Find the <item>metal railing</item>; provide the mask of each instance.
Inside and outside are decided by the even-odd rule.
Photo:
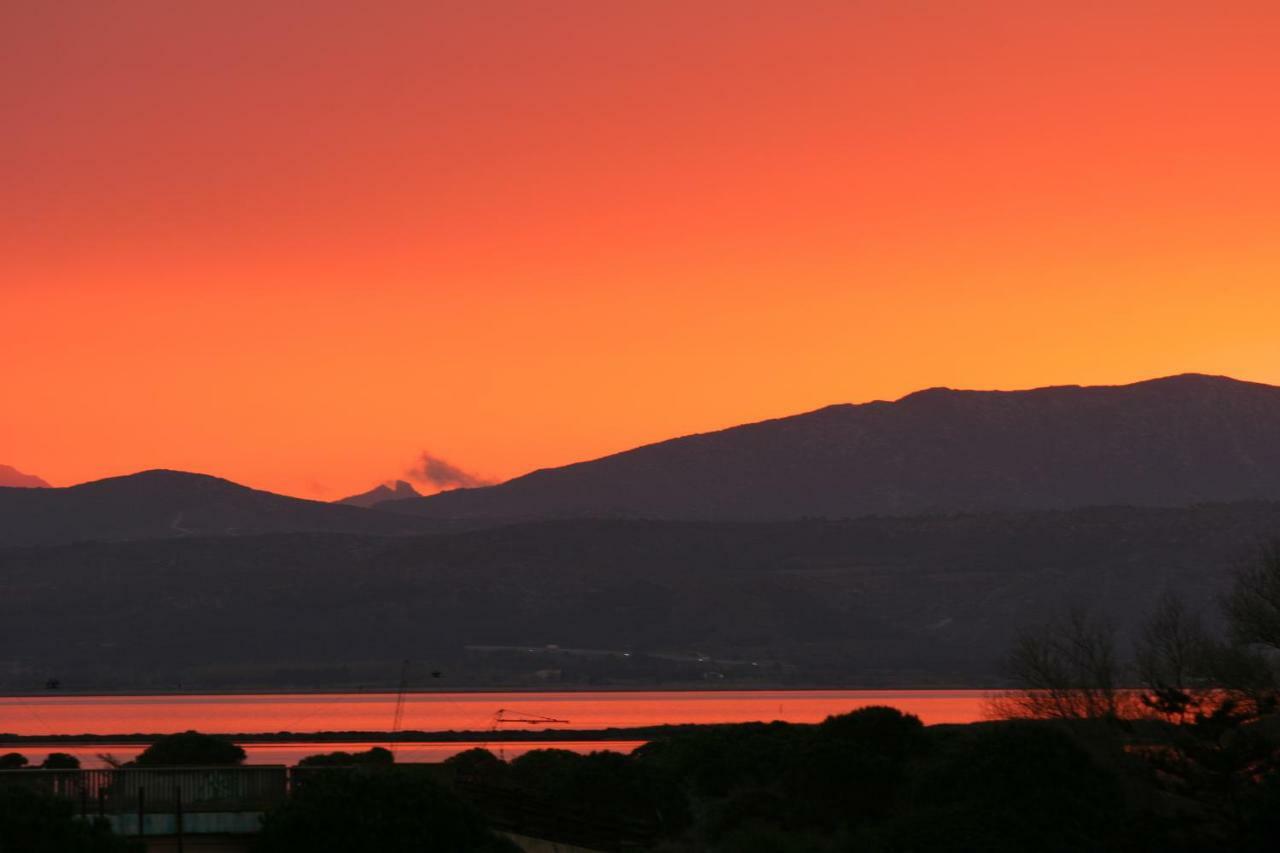
[[[124,768],[81,770],[0,770],[0,785],[16,785],[76,802],[82,815],[109,815],[147,813],[263,812],[283,802],[288,794],[288,769],[283,766],[249,766],[245,767],[177,768]]]
[[[79,770],[0,770],[0,786],[18,786],[70,801],[83,818],[105,817],[121,835],[176,836],[180,841],[186,835],[258,832],[258,816],[282,804],[287,798],[314,781],[335,774],[395,773],[403,777],[425,779],[447,785],[484,814],[494,827],[559,841],[604,849],[645,849],[663,832],[659,816],[604,814],[529,791],[456,776],[453,768],[442,765],[398,765],[390,767],[300,767],[256,766],[193,768],[123,768]]]

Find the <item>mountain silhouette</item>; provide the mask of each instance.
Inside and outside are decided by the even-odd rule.
[[[1062,386],[1023,391],[968,391],[937,388],[916,392],[894,402],[835,405],[814,412],[661,442],[592,461],[537,471],[493,487],[455,490],[423,498],[379,504],[379,509],[438,518],[526,519],[592,517],[752,521],[969,511],[1011,511],[1103,505],[1180,506],[1203,502],[1280,498],[1280,388],[1222,377],[1188,374],[1119,386]]]
[[[417,498],[422,495],[408,482],[401,480],[396,480],[392,485],[382,484],[369,491],[334,501],[333,503],[368,508],[373,507],[382,502]]]
[[[27,488],[48,488],[49,484],[38,476],[26,474],[8,465],[0,465],[0,487]]]
[[[389,535],[423,532],[434,527],[428,522],[360,508],[298,499],[252,489],[215,477],[174,471],[156,470],[64,488],[32,489],[0,487],[0,545],[42,545],[94,540],[112,541],[182,537],[242,535],[281,532],[335,532]]]

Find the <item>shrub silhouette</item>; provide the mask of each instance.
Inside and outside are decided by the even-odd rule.
[[[53,752],[48,754],[41,766],[42,769],[55,769],[62,770],[79,769],[81,765],[80,760],[74,756],[69,754],[57,752]]]
[[[507,778],[510,784],[535,793],[551,802],[572,803],[577,810],[653,822],[663,834],[672,835],[688,825],[690,818],[687,802],[676,784],[662,771],[616,752],[595,752],[585,755],[564,750],[548,749],[528,752],[511,762]]]
[[[18,853],[142,853],[141,845],[112,835],[109,826],[104,822],[87,823],[75,817],[75,807],[72,802],[40,794],[23,787],[0,786],[0,851]]]
[[[394,755],[384,747],[373,747],[368,750],[354,753],[343,751],[337,751],[304,757],[297,764],[301,767],[321,767],[371,765],[390,765],[394,763]]]
[[[786,771],[809,736],[802,727],[777,722],[766,724],[755,723],[727,726],[710,726],[651,742],[632,753],[642,763],[660,768],[673,777],[682,779],[692,792],[702,797],[723,797],[739,787],[769,787]]]
[[[456,754],[445,760],[444,765],[453,769],[459,778],[492,784],[498,783],[507,776],[509,768],[507,764],[487,749],[479,748],[472,748]]]
[[[140,767],[238,765],[244,761],[246,754],[242,748],[223,738],[191,731],[162,737],[146,749],[132,763]]]
[[[811,824],[830,827],[855,824],[888,816],[898,803],[909,773],[912,759],[926,749],[923,725],[918,718],[888,707],[868,707],[848,714],[828,718],[815,732],[806,747],[799,751],[781,779],[782,788],[792,802],[803,805]]]
[[[267,815],[254,849],[259,853],[349,853],[353,851],[374,850],[385,853],[519,853],[514,844],[492,833],[477,813],[443,788],[418,774],[400,772],[396,767],[367,772],[329,771],[307,780],[288,802]]]
[[[1050,724],[1019,721],[970,726],[951,741],[922,773],[914,791],[911,811],[896,823],[893,849],[908,851],[944,850],[959,851],[1061,851],[1065,853],[1123,849],[1117,842],[1125,800],[1116,773],[1100,765],[1066,733]]]

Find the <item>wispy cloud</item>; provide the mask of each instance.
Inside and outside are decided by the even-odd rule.
[[[459,488],[467,488],[491,485],[492,481],[465,470],[441,458],[424,451],[415,465],[406,472],[406,476],[412,480],[440,490]]]

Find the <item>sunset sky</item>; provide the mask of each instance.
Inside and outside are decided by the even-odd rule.
[[[1015,388],[1067,383],[1116,383],[1193,370],[1280,384],[1280,3],[1261,2],[953,2],[946,0],[543,2],[233,2],[8,0],[0,19],[0,461],[62,485],[154,467],[195,470],[302,497],[335,498],[405,474],[424,451],[496,480],[673,436],[845,402],[897,397],[924,386]]]

